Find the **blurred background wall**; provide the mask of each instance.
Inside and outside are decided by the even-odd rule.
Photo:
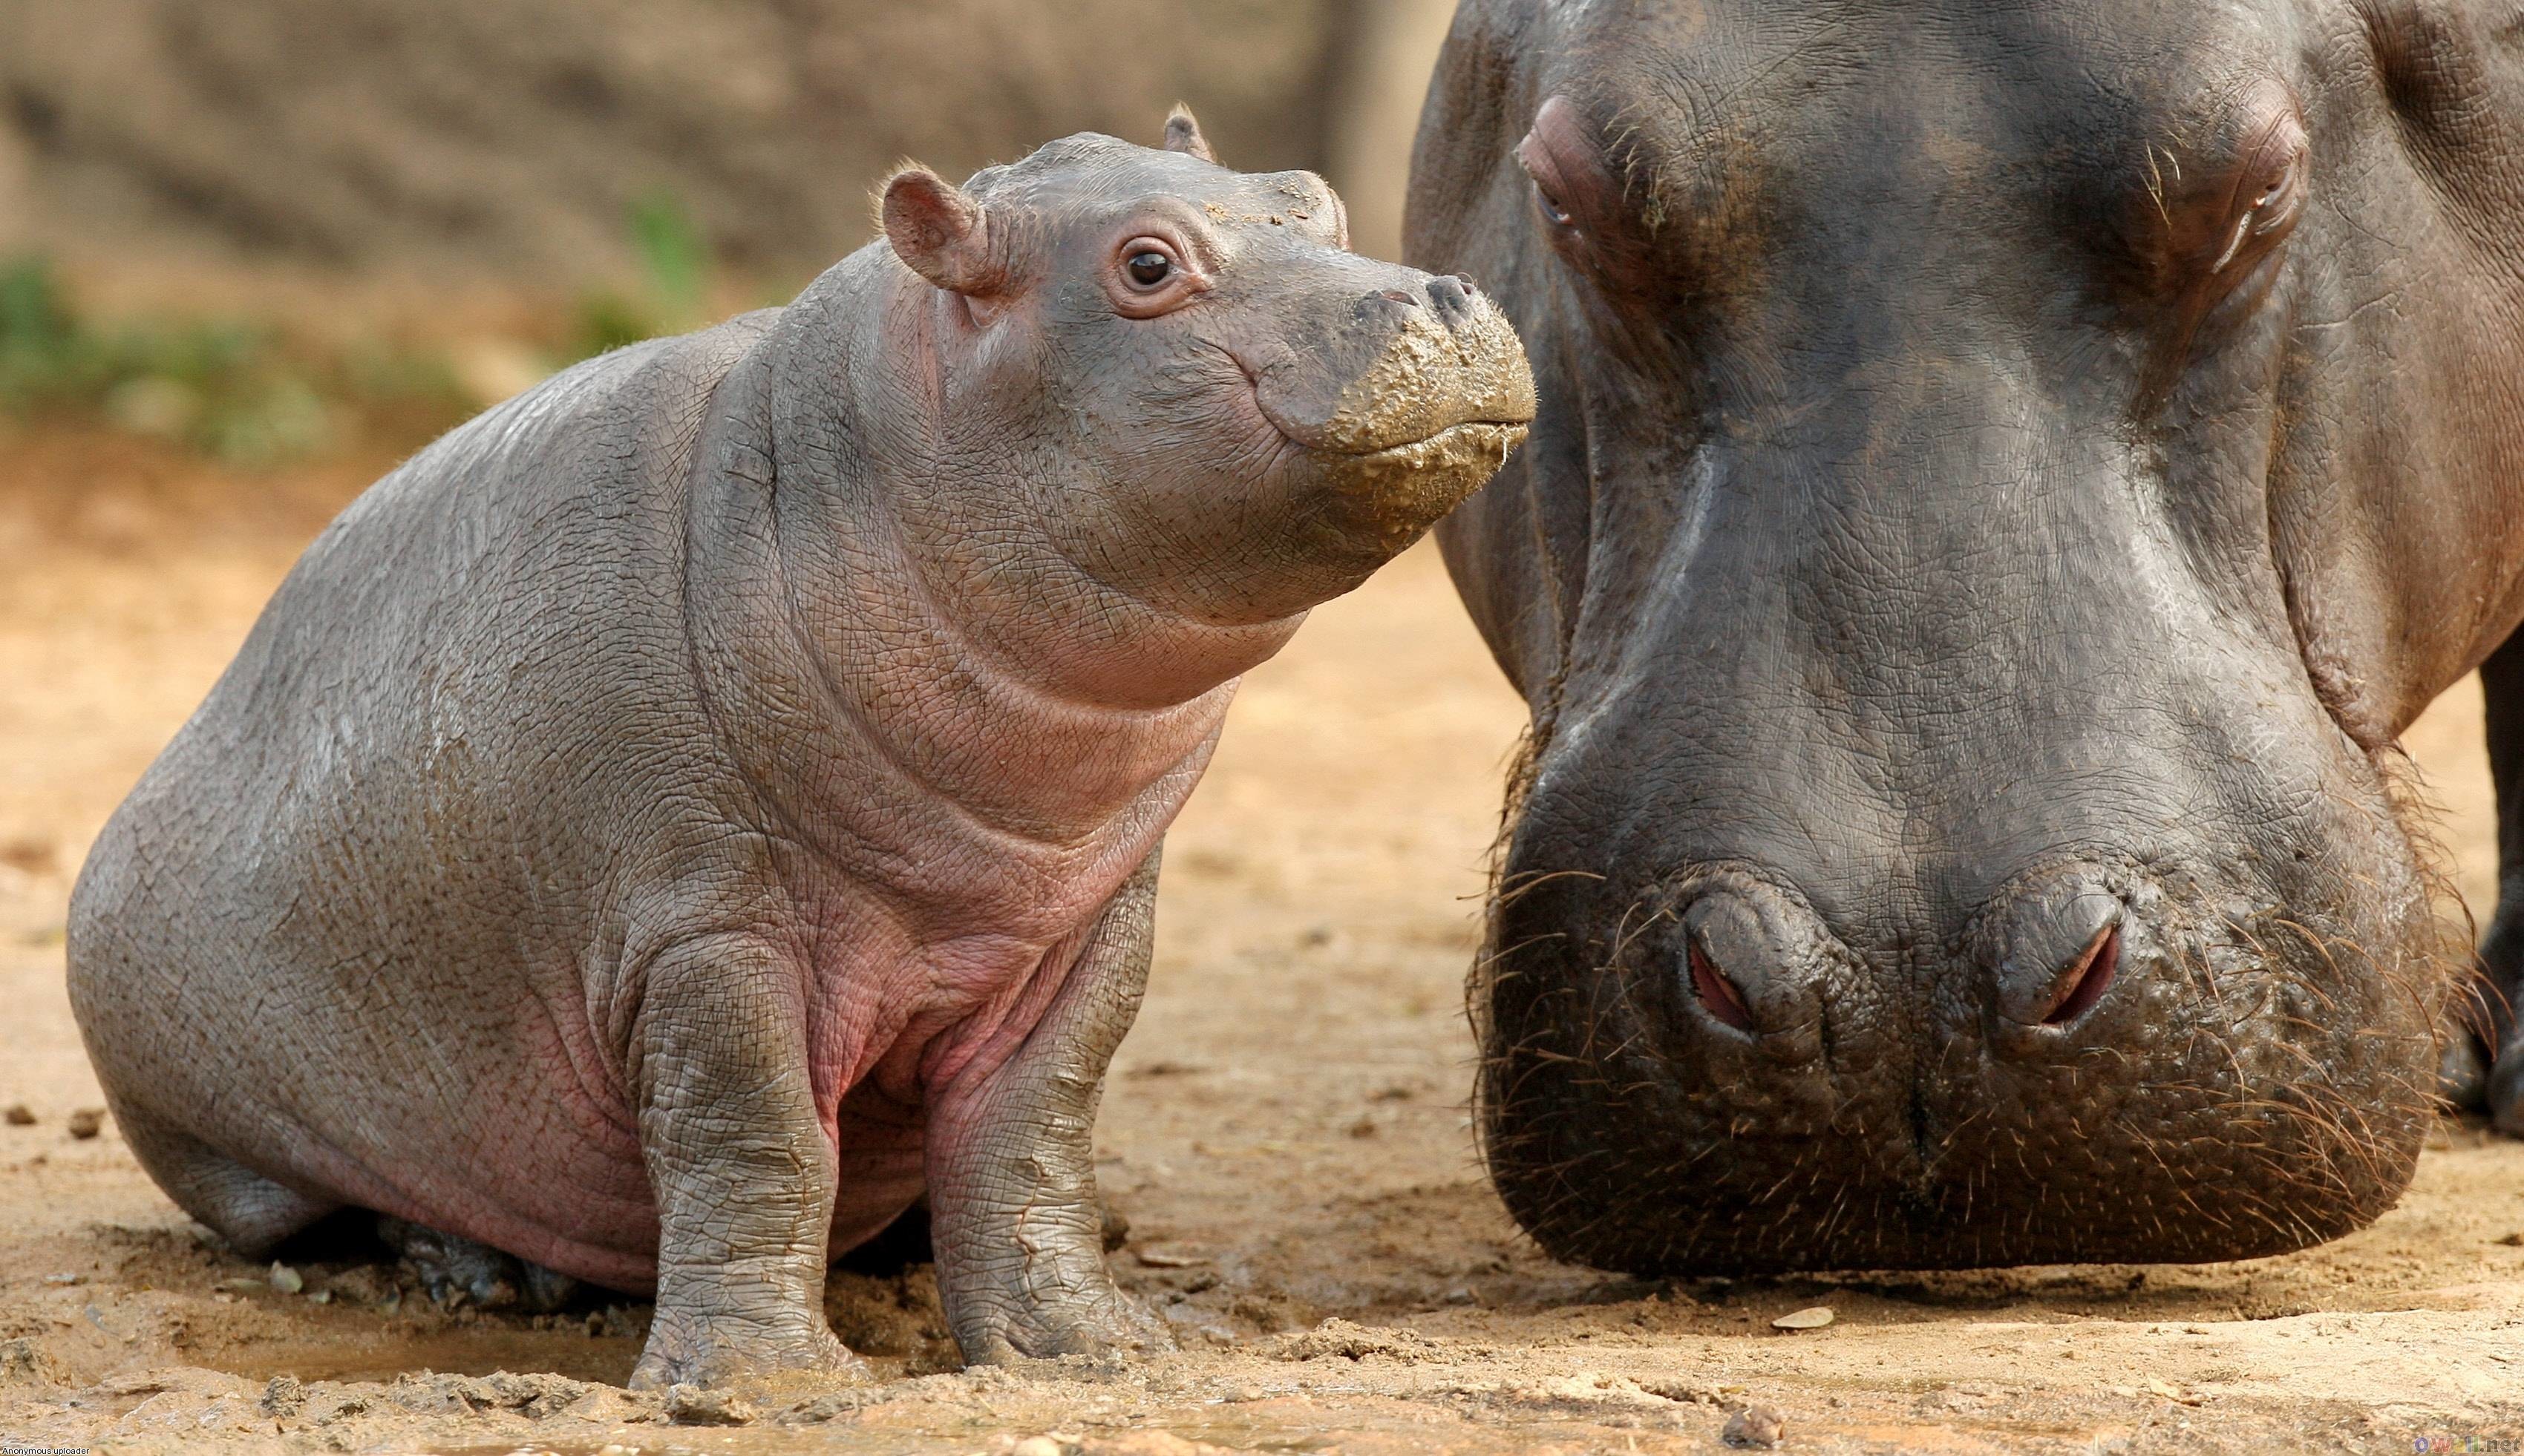
[[[716,265],[791,285],[868,238],[870,184],[898,160],[915,157],[954,176],[1081,128],[1153,142],[1168,105],[1189,100],[1229,165],[1324,170],[1350,200],[1363,251],[1393,252],[1411,131],[1450,0],[9,0],[0,6],[0,254],[43,254],[104,289],[139,277],[218,278],[239,269],[557,291],[640,268],[639,209],[676,209]]]

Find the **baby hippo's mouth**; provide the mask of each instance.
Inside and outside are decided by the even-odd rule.
[[[1476,420],[1453,424],[1415,440],[1361,449],[1334,449],[1301,446],[1301,456],[1329,489],[1322,502],[1323,515],[1382,556],[1399,551],[1490,479],[1529,432],[1525,423]]]
[[[1347,553],[1379,561],[1405,546],[1491,477],[1526,436],[1536,406],[1534,389],[1521,346],[1503,314],[1465,280],[1395,271],[1397,282],[1345,305],[1345,324],[1300,349],[1282,339],[1238,361],[1252,385],[1252,406],[1286,444],[1285,464],[1307,488],[1300,493],[1314,525],[1332,532]]]
[[[1414,275],[1418,284],[1381,289],[1352,306],[1350,325],[1323,343],[1299,349],[1280,340],[1257,358],[1241,359],[1260,413],[1292,445],[1326,462],[1446,463],[1467,451],[1495,463],[1522,439],[1535,412],[1535,392],[1522,348],[1505,315],[1462,279]]]
[[[1327,463],[1363,465],[1388,462],[1410,468],[1439,467],[1467,453],[1500,460],[1528,436],[1529,425],[1523,421],[1497,420],[1467,420],[1421,437],[1389,445],[1346,447],[1310,444],[1282,429],[1298,447],[1327,458]]]

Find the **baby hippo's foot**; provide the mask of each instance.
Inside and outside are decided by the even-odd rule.
[[[415,1270],[431,1299],[444,1306],[467,1303],[486,1310],[513,1309],[531,1313],[548,1313],[565,1305],[577,1291],[577,1281],[476,1242],[387,1215],[378,1216],[377,1235]]]
[[[672,1386],[723,1386],[740,1380],[782,1373],[812,1373],[848,1380],[866,1380],[871,1374],[865,1362],[847,1348],[825,1324],[819,1310],[766,1319],[687,1313],[659,1304],[644,1351],[628,1384],[633,1389],[662,1389]]]
[[[1019,1360],[1122,1352],[1150,1353],[1170,1351],[1178,1347],[1167,1325],[1144,1305],[1099,1277],[1085,1287],[1055,1292],[1027,1288],[1014,1280],[997,1289],[968,1289],[954,1303],[960,1306],[954,1324],[958,1343],[969,1364],[1004,1364]]]

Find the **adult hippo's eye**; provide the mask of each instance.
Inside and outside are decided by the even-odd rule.
[[[1172,258],[1163,253],[1151,250],[1136,253],[1127,259],[1126,271],[1133,284],[1143,289],[1154,289],[1164,284],[1173,274],[1175,265]]]
[[[2245,93],[2182,151],[2148,149],[2126,205],[2151,309],[2179,301],[2179,316],[2202,316],[2231,298],[2249,302],[2260,296],[2273,258],[2307,207],[2310,148],[2306,128],[2291,94],[2273,81]]]
[[[1569,227],[1573,225],[1573,219],[1570,213],[1549,189],[1536,180],[1534,189],[1537,205],[1546,220],[1556,227]]]
[[[1597,131],[1574,103],[1556,95],[1540,106],[1531,128],[1516,148],[1515,159],[1530,182],[1536,210],[1559,245],[1574,246],[1592,229],[1602,227],[1619,211],[1619,190],[1607,170]]]

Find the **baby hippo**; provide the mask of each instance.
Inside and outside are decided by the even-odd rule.
[[[1238,675],[1274,654],[1309,607],[1353,587],[1496,471],[1533,412],[1532,385],[1511,328],[1470,285],[1347,253],[1343,207],[1315,175],[1228,172],[1179,113],[1161,152],[1080,134],[956,186],[910,167],[883,189],[884,238],[836,264],[791,305],[578,366],[440,440],[353,503],[296,565],[216,688],[104,829],[73,896],[68,973],[86,1042],[129,1146],[173,1200],[251,1256],[338,1209],[365,1209],[433,1278],[547,1294],[572,1277],[657,1299],[636,1385],[852,1365],[820,1312],[827,1262],[927,1197],[943,1304],[966,1358],[983,1362],[1166,1342],[1104,1269],[1090,1139],[1104,1071],[1142,993],[1161,838],[1209,759]]]

